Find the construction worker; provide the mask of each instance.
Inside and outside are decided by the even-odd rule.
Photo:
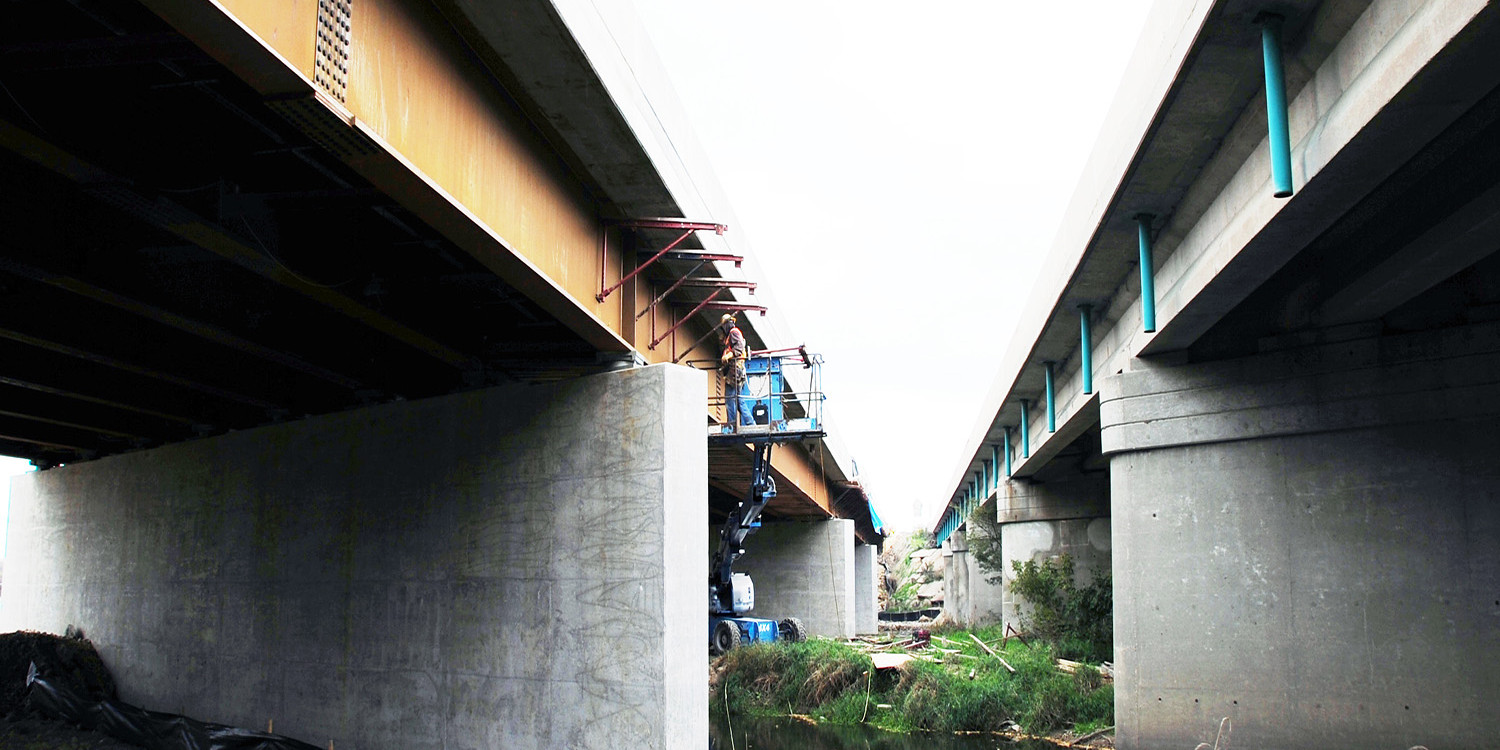
[[[720,367],[725,383],[727,413],[726,417],[732,430],[738,431],[738,425],[754,423],[749,408],[745,401],[747,347],[745,339],[737,324],[735,316],[731,313],[723,315],[720,325],[723,342]]]

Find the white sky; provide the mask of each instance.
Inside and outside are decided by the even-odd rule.
[[[32,470],[30,463],[25,459],[0,456],[0,559],[4,558],[8,533],[8,521],[10,477]]]
[[[825,355],[824,382],[830,416],[857,462],[880,515],[896,531],[932,526],[951,492],[950,481],[1011,336],[1019,310],[1048,250],[1144,22],[1151,0],[1070,0],[1024,3],[1007,0],[935,0],[919,3],[878,0],[633,0],[724,190],[758,261],[797,337]]]

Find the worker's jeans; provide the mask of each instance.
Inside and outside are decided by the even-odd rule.
[[[730,426],[747,425],[754,424],[745,383],[726,383],[727,399],[727,412],[726,417]]]

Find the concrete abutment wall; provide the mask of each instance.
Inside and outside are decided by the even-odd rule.
[[[702,433],[703,374],[686,368],[659,366],[583,378],[554,386],[506,387],[357,410],[84,463],[20,477],[13,484],[9,553],[0,628],[61,631],[70,624],[84,628],[117,676],[125,699],[152,708],[255,728],[274,718],[277,731],[320,745],[379,747],[608,748],[626,737],[641,748],[701,748],[707,733],[705,606],[706,445]]]

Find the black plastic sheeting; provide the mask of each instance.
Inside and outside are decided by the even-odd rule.
[[[82,726],[149,750],[321,750],[315,746],[283,736],[198,721],[187,717],[150,711],[111,699],[96,701],[68,687],[64,681],[47,679],[32,662],[28,674],[27,681],[30,705],[47,716]]]
[[[907,612],[892,612],[882,611],[878,612],[878,619],[881,621],[894,622],[912,622],[917,621],[924,617],[935,618],[943,611],[939,608],[930,608],[928,609],[911,611]]]

